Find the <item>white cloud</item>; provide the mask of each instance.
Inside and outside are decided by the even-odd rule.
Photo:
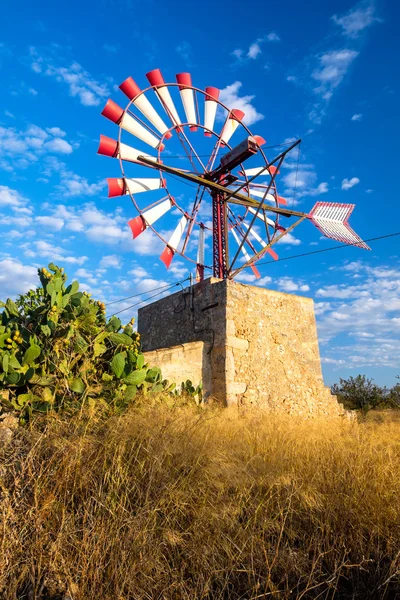
[[[68,154],[72,153],[73,149],[71,145],[65,140],[59,137],[56,137],[49,141],[44,144],[44,147],[51,151],[51,152],[64,154]]]
[[[0,206],[9,207],[14,210],[23,207],[27,204],[28,200],[21,195],[18,191],[13,189],[6,186],[0,185]]]
[[[105,181],[101,180],[96,183],[89,183],[86,178],[71,171],[67,167],[65,163],[53,156],[49,156],[44,160],[42,174],[49,178],[55,173],[59,174],[60,180],[59,184],[55,188],[58,194],[63,197],[93,196],[101,193],[105,186]]]
[[[356,185],[360,182],[360,179],[356,177],[354,177],[350,179],[350,180],[346,178],[342,180],[341,188],[342,190],[346,190],[350,189]]]
[[[39,283],[37,271],[35,267],[28,265],[24,265],[20,260],[13,258],[6,258],[0,261],[0,285],[2,298],[3,302],[7,297],[14,297],[19,294],[25,293],[30,289],[35,289]]]
[[[104,268],[106,269],[111,267],[116,268],[121,268],[121,260],[120,256],[113,254],[115,255],[111,255],[105,256],[101,259],[100,263],[100,267]]]
[[[329,186],[327,182],[322,182],[315,186],[317,175],[314,168],[314,165],[306,163],[297,165],[296,163],[289,163],[291,162],[282,164],[287,169],[291,170],[282,177],[282,181],[285,187],[284,191],[284,195],[290,197],[296,196],[297,199],[308,196],[317,196],[329,192]]]
[[[372,2],[362,2],[352,9],[346,14],[340,17],[334,14],[331,18],[337,25],[341,27],[343,35],[350,38],[357,38],[360,34],[363,31],[373,23],[381,20],[374,16],[375,8]]]
[[[356,114],[355,114],[351,117],[351,121],[359,121],[361,120],[363,115],[358,113]]]
[[[30,48],[31,66],[32,70],[37,73],[41,73],[54,79],[58,82],[66,84],[68,87],[70,96],[77,97],[82,105],[87,106],[97,106],[110,94],[107,85],[99,82],[95,79],[78,63],[73,61],[69,67],[60,66],[56,65],[53,58],[45,56],[43,52],[39,53],[34,46]]]
[[[129,276],[130,275],[136,280],[144,279],[149,277],[149,275],[148,271],[141,266],[137,266],[128,272]]]
[[[329,101],[333,94],[334,89],[341,83],[350,66],[359,53],[357,51],[349,49],[341,49],[324,53],[318,57],[319,65],[312,73],[312,77],[319,82],[319,86],[314,88],[314,92],[320,96],[326,101]]]
[[[43,240],[39,240],[41,241],[36,241],[31,244],[35,247],[37,255],[57,262],[63,263],[76,264],[80,265],[87,261],[87,257],[85,256],[76,257],[68,255],[67,251],[61,247],[55,246]],[[28,252],[30,249],[28,246],[27,248]]]
[[[254,42],[251,43],[246,53],[242,48],[235,49],[231,54],[236,58],[238,62],[243,64],[248,61],[246,59],[250,60],[254,60],[258,58],[262,53],[261,44],[268,42],[273,42],[280,41],[279,37],[274,31],[265,36],[257,38]],[[263,68],[270,68],[268,64]]]
[[[24,130],[18,130],[13,127],[6,128],[0,126],[0,157],[1,161],[0,165],[3,169],[12,171],[16,168],[23,169],[38,161],[45,154],[68,154],[72,152],[73,148],[70,143],[63,139],[56,132],[66,133],[57,127],[53,127],[46,130],[36,125],[31,124]]]
[[[242,49],[235,49],[232,53],[233,56],[239,60],[241,60],[243,58],[244,52]]]
[[[252,104],[252,100],[256,97],[253,95],[240,96],[239,94],[242,84],[239,80],[222,89],[220,95],[220,101],[230,109],[240,109],[245,113],[244,122],[247,125],[251,125],[263,119],[265,116],[258,112]]]
[[[47,128],[46,131],[53,136],[58,137],[65,137],[67,133],[58,127],[50,127],[52,128]]]
[[[37,96],[38,94],[37,90],[33,89],[35,88],[30,87],[28,90],[28,93],[34,96]]]
[[[339,267],[340,271],[347,270],[351,276],[352,269],[356,270],[359,277],[357,285],[330,285],[317,289],[316,296],[323,299],[330,298],[331,302],[316,303],[317,322],[321,340],[326,341],[331,340],[343,332],[358,339],[357,343],[335,348],[330,341],[330,354],[339,355],[345,359],[347,367],[372,366],[376,367],[385,366],[396,367],[400,361],[400,346],[397,341],[400,330],[400,270],[383,266],[373,267],[356,261]]]
[[[298,78],[295,76],[289,75],[291,76],[287,76],[286,80],[290,82],[294,82],[293,83],[297,82]]]
[[[64,220],[54,216],[39,216],[35,218],[35,220],[38,224],[44,227],[52,229],[54,231],[58,231],[62,229],[64,225]]]
[[[290,233],[288,233],[280,239],[277,243],[277,244],[288,245],[292,245],[296,246],[301,244],[301,240],[300,240]]]
[[[247,57],[252,59],[256,59],[262,51],[260,45],[258,41],[256,41],[251,44],[247,53]]]
[[[65,197],[91,196],[99,194],[104,189],[105,185],[104,180],[97,183],[89,183],[86,178],[77,174],[67,171],[63,175],[57,188],[61,195]]]
[[[282,277],[277,281],[277,285],[280,290],[286,292],[293,292],[295,291],[308,292],[310,289],[309,285],[300,282],[300,283],[295,282],[292,278],[288,277]]]

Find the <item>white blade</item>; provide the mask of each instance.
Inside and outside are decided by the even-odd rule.
[[[167,212],[169,211],[172,206],[174,206],[170,199],[166,199],[166,200],[155,206],[146,211],[144,211],[142,215],[148,225],[152,225]]]
[[[241,248],[241,252],[242,252],[247,262],[252,259],[251,258],[249,254],[243,245]],[[231,229],[231,230],[234,237],[239,247],[240,247],[241,242],[234,228]],[[254,265],[250,265],[251,268],[256,278],[260,278],[260,274],[257,269]]]
[[[168,88],[165,83],[164,79],[159,69],[155,69],[146,74],[146,76],[150,83],[153,87],[156,94],[160,102],[172,121],[174,125],[178,126],[182,123],[176,109]]]
[[[262,212],[260,210],[257,214],[257,217],[264,222],[265,222],[272,227],[276,228],[275,227],[275,222],[269,218],[267,217],[264,218],[264,216]],[[252,208],[253,207],[248,207],[249,212],[253,213],[251,214],[256,214],[256,209]]]
[[[178,224],[176,228],[170,238],[167,245],[174,250],[177,250],[188,221],[188,218],[184,215],[183,215]]]
[[[190,124],[190,131],[197,131],[197,120],[195,104],[194,99],[194,92],[191,88],[192,84],[191,75],[188,73],[179,73],[176,77],[179,87],[180,94],[186,117],[187,122]]]
[[[159,189],[165,187],[165,180],[158,178],[138,178],[140,179],[125,178],[126,189],[127,187],[126,193],[136,194],[147,191]]]
[[[118,146],[118,150],[117,157],[131,162],[139,162],[137,157],[141,155],[152,160],[157,161],[157,159],[153,156],[145,154],[143,152],[121,142]]]
[[[167,212],[175,204],[169,199],[167,199],[162,202],[146,211],[144,211],[142,215],[140,215],[129,221],[129,225],[131,229],[132,233],[134,239],[140,235],[148,226],[153,224]]]
[[[244,246],[244,244],[241,249],[242,252],[246,259],[246,261],[250,260],[251,257],[250,256]],[[231,229],[232,233],[238,245],[239,247],[241,243],[241,242],[234,228]]]
[[[133,104],[152,124],[160,133],[168,139],[171,137],[171,133],[168,132],[168,128],[153,107],[134,80],[129,76],[119,87],[127,97],[131,100]]]
[[[167,132],[168,128],[144,94],[143,94],[133,101],[133,103],[138,109],[159,132],[163,135]]]
[[[178,114],[172,99],[169,91],[167,87],[161,87],[154,89],[162,105],[166,111],[169,115],[173,123],[178,126],[181,124],[181,120]]]
[[[250,226],[247,222],[243,221],[244,226],[248,229],[251,235],[261,244],[263,248],[267,246],[266,242],[263,240],[253,228],[250,228]]]
[[[204,126],[207,131],[205,131],[205,136],[210,136],[214,128],[214,125],[218,103],[216,100],[218,100],[220,91],[216,88],[212,87],[207,87],[205,90],[206,94],[205,99]]]
[[[264,192],[256,190],[252,188],[250,188],[249,195],[254,197],[264,198],[265,202],[266,201],[272,202],[275,203],[275,197],[271,194],[267,194],[266,193],[265,198],[264,197]],[[233,185],[229,187],[233,189],[237,189],[241,186],[237,186]]]
[[[244,116],[243,112],[237,109],[233,109],[229,115],[225,123],[220,136],[222,143],[227,144],[239,125]]]
[[[125,112],[120,123],[121,127],[136,137],[152,147],[158,149],[160,145],[160,140],[157,138],[130,115]],[[161,145],[161,149],[163,149],[163,145]]]
[[[370,249],[368,245],[354,232],[348,224],[348,219],[353,210],[355,205],[351,204],[343,204],[323,202],[317,202],[310,213],[309,217],[312,221],[326,237],[351,245],[354,245],[364,249]]]
[[[266,176],[270,176],[274,174],[277,169],[274,165],[273,165],[269,167],[269,170],[264,168],[266,167],[265,166],[261,167],[257,167],[246,169],[245,169],[240,173],[247,175],[245,176],[251,177],[255,175]]]
[[[192,126],[196,126],[197,122],[195,106],[194,99],[194,93],[192,89],[186,89],[188,88],[180,90],[180,93],[186,116],[187,122],[191,124]]]

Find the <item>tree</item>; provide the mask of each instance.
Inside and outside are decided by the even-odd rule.
[[[360,410],[365,414],[370,410],[378,406],[386,401],[384,390],[374,383],[373,379],[369,379],[364,375],[359,375],[356,377],[349,377],[348,380],[340,378],[339,384],[334,384],[331,389],[333,394],[338,397],[339,402],[343,403],[344,407],[349,410]]]
[[[400,383],[398,383],[392,387],[389,391],[388,396],[388,402],[392,408],[400,408]],[[396,379],[400,380],[400,376],[397,376]]]

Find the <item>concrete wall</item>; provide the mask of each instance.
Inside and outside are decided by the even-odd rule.
[[[164,372],[173,373],[177,383],[189,378],[196,385],[198,375],[202,372],[203,384],[209,394],[217,400],[229,404],[256,404],[272,410],[301,414],[337,414],[342,411],[335,398],[323,384],[313,304],[311,299],[226,280],[209,279],[193,286],[193,296],[180,292],[139,309],[138,328],[147,360],[162,367]],[[195,346],[194,342],[204,342],[205,346]],[[163,348],[158,354],[152,351]]]

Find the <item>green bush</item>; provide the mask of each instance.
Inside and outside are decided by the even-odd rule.
[[[373,379],[369,379],[364,375],[358,375],[355,377],[349,377],[347,380],[340,377],[339,384],[334,384],[331,389],[332,393],[338,397],[339,402],[343,403],[344,407],[349,410],[359,410],[365,415],[369,410],[380,408],[400,408],[399,393],[399,386],[395,386],[391,389],[383,388],[374,383]]]
[[[156,367],[151,368],[146,364],[140,348],[140,335],[132,329],[133,319],[125,327],[115,315],[106,321],[104,303],[92,299],[91,294],[80,292],[77,280],[67,285],[67,277],[62,268],[50,263],[47,271],[44,267],[38,271],[41,287],[20,296],[15,303],[11,299],[0,303],[2,308],[0,331],[0,414],[11,410],[19,415],[21,422],[27,422],[34,411],[45,413],[51,410],[73,412],[80,410],[85,403],[93,407],[122,410],[129,404],[140,390],[143,394],[165,390],[171,391],[175,386],[163,381],[160,369]]]

